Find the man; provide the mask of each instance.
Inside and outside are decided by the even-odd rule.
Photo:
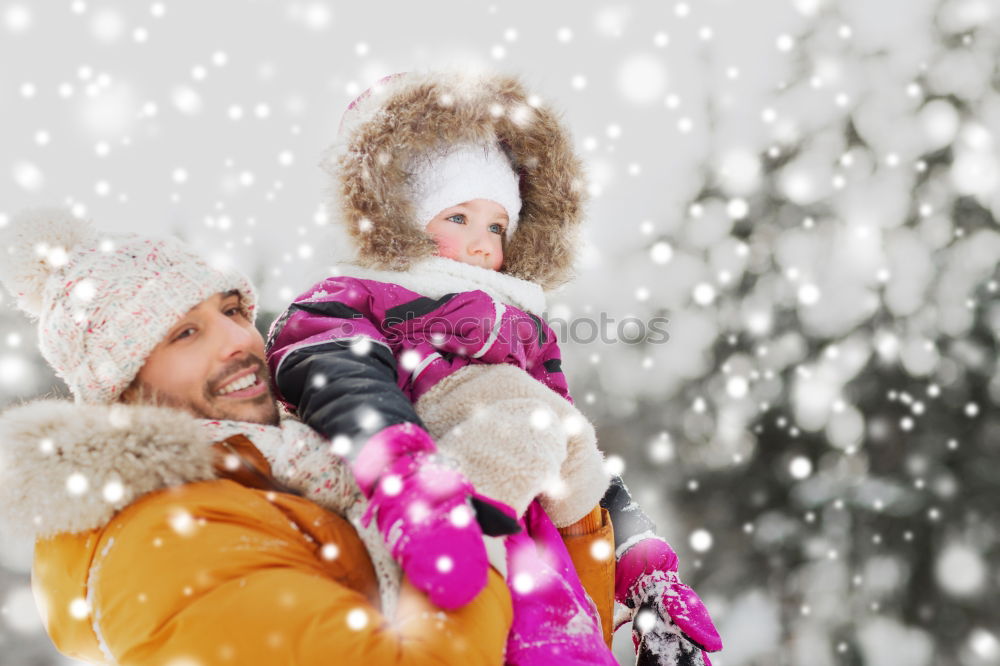
[[[280,422],[263,361],[263,342],[253,325],[255,298],[251,285],[237,273],[216,270],[175,240],[103,234],[59,211],[33,211],[12,220],[0,245],[0,277],[25,309],[39,318],[40,351],[73,392],[76,402],[43,401],[10,410],[0,418],[0,498],[2,529],[28,531],[37,537],[33,586],[50,637],[61,652],[90,662],[126,664],[495,664],[501,663],[512,618],[511,596],[500,574],[490,567],[483,589],[459,609],[442,611],[404,577],[395,596],[385,594],[392,577],[378,533],[351,523],[364,505],[347,465],[325,455],[324,466],[292,459],[273,469],[261,452],[274,437],[309,438],[300,424]],[[319,503],[294,492],[299,480],[325,474],[329,491]],[[610,535],[595,533],[568,538],[571,553],[589,553],[595,540]]]

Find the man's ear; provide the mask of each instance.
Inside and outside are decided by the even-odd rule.
[[[138,387],[135,379],[118,397],[117,402],[121,404],[137,404],[136,395],[138,392]]]
[[[117,402],[123,404],[140,404],[153,405],[157,402],[154,391],[146,384],[136,377],[131,383],[120,395]]]

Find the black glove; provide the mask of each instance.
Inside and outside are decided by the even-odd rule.
[[[495,507],[475,497],[471,497],[470,501],[475,512],[476,518],[483,534],[487,536],[501,536],[518,533],[521,529],[516,520]]]

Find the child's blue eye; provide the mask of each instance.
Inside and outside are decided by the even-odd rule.
[[[449,221],[455,222],[457,224],[465,224],[465,216],[462,214],[455,214],[445,218]]]
[[[502,224],[494,223],[489,226],[489,230],[494,233],[502,235],[505,230]]]

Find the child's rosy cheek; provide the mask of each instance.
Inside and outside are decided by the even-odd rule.
[[[438,247],[438,255],[446,258],[457,259],[458,255],[457,248],[454,243],[437,236],[436,240]]]

